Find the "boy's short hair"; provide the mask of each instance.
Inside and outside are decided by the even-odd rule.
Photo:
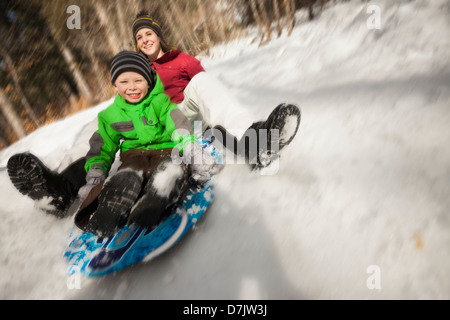
[[[141,54],[135,52],[129,51],[122,51],[113,57],[111,64],[111,81],[113,85],[121,73],[132,71],[139,74],[143,76],[146,80],[149,86],[150,90],[152,90],[156,83],[156,71],[150,67],[149,61]]]

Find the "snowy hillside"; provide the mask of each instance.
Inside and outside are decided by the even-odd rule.
[[[71,290],[68,286],[63,252],[71,226],[71,220],[57,220],[36,210],[31,201],[14,190],[5,170],[0,171],[0,299],[132,299],[450,299],[450,287],[450,67],[450,1],[401,1],[381,0],[368,2],[352,1],[329,6],[315,21],[307,22],[306,13],[298,12],[298,23],[291,37],[283,36],[259,48],[252,36],[213,50],[213,56],[201,59],[208,71],[222,80],[229,88],[255,115],[255,120],[263,119],[279,102],[294,102],[302,108],[303,116],[298,136],[283,154],[278,174],[265,176],[252,173],[244,165],[228,165],[217,178],[215,202],[195,230],[172,250],[148,264],[138,265],[109,277],[95,280],[81,279],[81,289]],[[52,168],[57,169],[85,127],[107,103],[43,128],[0,153],[0,166],[4,168],[9,157],[18,152],[31,151]],[[367,27],[369,5],[376,5],[381,11],[381,29],[371,29]]]

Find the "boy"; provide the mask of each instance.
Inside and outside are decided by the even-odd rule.
[[[123,223],[135,223],[143,227],[151,227],[184,196],[187,187],[187,181],[192,170],[192,177],[198,177],[197,183],[201,183],[220,170],[221,166],[217,165],[209,154],[204,153],[193,134],[190,123],[177,107],[164,92],[164,87],[157,74],[150,66],[143,56],[135,52],[123,51],[114,57],[111,64],[111,80],[118,95],[111,106],[98,114],[98,129],[90,140],[90,149],[86,157],[87,184],[78,191],[76,222],[85,217],[83,228],[99,236],[112,236]],[[107,174],[110,170],[116,153],[120,149],[121,164],[116,173],[107,179]],[[171,155],[177,155],[182,151],[183,164],[176,164]],[[202,159],[202,163],[193,163],[194,160]],[[91,215],[92,206],[96,207],[95,212]]]

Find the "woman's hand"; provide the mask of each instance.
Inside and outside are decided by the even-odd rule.
[[[200,144],[195,142],[191,142],[184,148],[183,153],[183,163],[190,165],[192,173],[191,178],[196,184],[201,185],[205,184],[212,176],[219,173],[223,169],[224,165],[217,163],[213,156],[204,150]]]

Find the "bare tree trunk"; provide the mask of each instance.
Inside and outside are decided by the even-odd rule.
[[[273,4],[275,17],[277,25],[277,37],[280,37],[282,34],[282,30],[281,17],[279,5],[279,0],[273,0]]]
[[[2,148],[6,148],[9,144],[7,140],[2,136],[0,134],[0,149]]]
[[[119,43],[120,50],[126,50],[124,49],[133,50],[129,46],[131,34],[131,32],[126,32],[130,30],[130,27],[127,25],[125,16],[123,10],[124,10],[124,6],[123,2],[115,1],[115,11],[117,16],[118,22],[118,28],[116,29],[120,38]]]
[[[93,77],[94,75],[96,80],[95,82],[96,84],[93,90],[97,93],[95,101],[102,100],[110,95],[109,89],[110,85],[108,79],[109,72],[108,72],[101,68],[101,63],[98,56],[95,51],[95,42],[90,39],[88,35],[82,33],[82,38],[85,44],[86,51],[84,51],[89,60],[90,69],[93,71]]]
[[[0,109],[9,123],[12,127],[14,131],[18,138],[19,139],[20,139],[24,138],[27,134],[24,128],[23,122],[15,111],[12,105],[3,89],[0,89]]]
[[[0,48],[0,55],[3,56],[5,62],[11,74],[14,83],[14,87],[19,96],[21,103],[27,112],[32,122],[37,126],[38,128],[41,124],[39,120],[32,108],[21,87],[18,74],[13,62],[8,52],[4,48]]]
[[[197,51],[197,45],[199,41],[196,36],[192,32],[188,23],[188,20],[185,15],[181,10],[178,4],[178,1],[169,1],[167,5],[167,10],[163,10],[166,14],[166,21],[171,23],[167,23],[166,26],[173,24],[174,26],[174,30],[186,30],[181,36],[180,32],[175,32],[176,34],[180,34],[180,35],[176,37],[180,39],[181,43],[188,52],[192,53]]]
[[[288,28],[288,36],[290,36],[291,35],[296,24],[296,19],[295,17],[296,9],[294,0],[284,0],[285,5],[288,18],[291,22],[289,27]]]
[[[96,100],[103,100],[109,96],[110,92],[109,90],[110,86],[109,81],[105,78],[110,74],[102,70],[98,57],[95,53],[92,41],[87,46],[87,54],[90,60],[92,66],[92,70],[93,70],[96,76],[97,82],[97,87],[96,91],[98,91],[99,95],[96,95]]]
[[[205,12],[204,5],[204,3],[200,0],[196,0],[200,16],[200,21],[198,25],[202,27],[201,28],[203,33],[203,41],[205,42],[206,52],[209,53],[209,49],[211,48],[211,39],[208,32],[207,16]],[[195,28],[194,31],[195,33]]]
[[[258,26],[259,31],[261,35],[260,45],[261,45],[271,40],[271,26],[267,15],[265,9],[263,0],[251,0],[250,3],[253,15]],[[265,33],[264,31],[265,28]]]
[[[210,25],[214,25],[214,17],[218,18],[218,22],[215,26],[215,27],[217,31],[216,32],[219,36],[221,42],[225,42],[227,39],[226,29],[232,26],[232,22],[229,18],[229,14],[225,14],[227,13],[223,11],[219,13],[218,13],[213,10],[215,10],[214,6],[215,2],[210,1],[206,0],[207,1],[210,12],[214,14],[214,16],[210,18],[206,17],[206,21],[210,20]],[[231,7],[235,5],[235,1],[233,0],[229,3],[230,7]]]
[[[267,14],[266,9],[264,4],[264,0],[258,0],[258,4],[259,10],[262,20],[263,26],[265,27],[266,31],[267,42],[271,40],[272,36],[271,24]]]
[[[251,0],[250,3],[251,8],[253,16],[255,20],[258,27],[259,32],[261,35],[260,43],[262,43],[264,38],[263,25],[261,18],[258,11],[257,6],[256,0]]]
[[[97,0],[98,1],[93,1],[93,5],[98,16],[101,24],[105,31],[105,36],[110,48],[112,53],[115,54],[119,52],[120,51],[120,47],[118,44],[118,38],[115,31],[111,26],[111,25],[115,25],[111,23],[111,19],[108,19],[108,13],[104,6],[102,2]]]
[[[228,2],[228,6],[224,12],[223,16],[224,18],[224,26],[222,26],[222,28],[225,41],[229,35],[230,37],[230,33],[234,31],[233,29],[235,21],[235,11],[237,7],[238,0],[229,0]],[[228,28],[228,34],[226,31]]]
[[[75,60],[72,53],[67,46],[60,46],[64,59],[69,67],[70,70],[73,76],[78,89],[79,89],[81,95],[85,97],[87,101],[92,101],[93,97],[91,92],[87,85],[85,80],[81,72],[78,68],[75,62]]]
[[[79,99],[76,95],[72,90],[67,82],[64,81],[61,85],[62,89],[62,90],[67,98],[67,102],[70,107],[70,111],[75,110],[79,109],[79,107],[77,104],[77,103]]]
[[[53,24],[50,23],[48,24],[50,32],[66,63],[72,75],[80,95],[84,96],[87,101],[92,101],[93,97],[91,91],[87,85],[84,77],[79,69],[71,51],[67,45],[61,40],[60,32],[57,30]],[[47,9],[47,18],[50,22],[52,16],[50,11],[51,10]],[[51,9],[53,7],[48,7]]]

